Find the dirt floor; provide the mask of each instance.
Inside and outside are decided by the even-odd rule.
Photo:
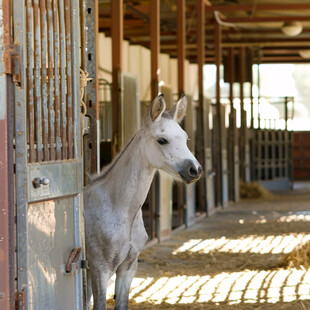
[[[229,309],[233,310],[246,309],[310,309],[310,269],[302,267],[298,269],[293,264],[287,266],[286,258],[293,249],[310,240],[310,188],[308,184],[296,184],[294,191],[282,193],[275,193],[263,199],[248,199],[232,204],[226,209],[219,210],[214,216],[204,219],[187,229],[174,234],[170,239],[146,249],[140,255],[139,269],[133,282],[130,297],[130,309]],[[112,300],[108,302],[112,309]]]

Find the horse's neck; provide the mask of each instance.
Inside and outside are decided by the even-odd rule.
[[[115,207],[126,208],[131,212],[130,208],[136,209],[140,207],[144,202],[151,184],[155,172],[154,168],[149,167],[146,161],[143,157],[139,139],[134,139],[118,160],[109,177],[109,190],[112,196]]]

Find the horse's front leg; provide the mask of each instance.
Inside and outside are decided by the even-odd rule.
[[[121,264],[118,268],[116,272],[115,295],[115,310],[127,310],[128,308],[129,291],[130,289],[131,283],[136,273],[138,264],[137,260],[137,256],[130,262],[126,261]]]
[[[112,274],[110,270],[104,270],[97,268],[99,269],[91,269],[91,281],[94,304],[93,310],[106,310],[106,294],[108,281]]]

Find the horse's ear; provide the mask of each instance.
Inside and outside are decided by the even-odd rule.
[[[161,120],[160,119],[162,114],[165,110],[166,109],[166,105],[163,94],[161,94],[157,96],[152,103],[152,105],[150,109],[150,116],[152,120],[153,121]]]
[[[183,119],[186,113],[187,105],[187,100],[185,95],[183,94],[178,101],[172,108],[169,112],[172,117],[176,122],[180,123]]]

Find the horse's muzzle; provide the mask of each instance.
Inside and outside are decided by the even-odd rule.
[[[200,178],[202,172],[202,168],[198,161],[195,162],[191,160],[185,160],[183,168],[179,173],[183,181],[188,184],[195,182]]]

